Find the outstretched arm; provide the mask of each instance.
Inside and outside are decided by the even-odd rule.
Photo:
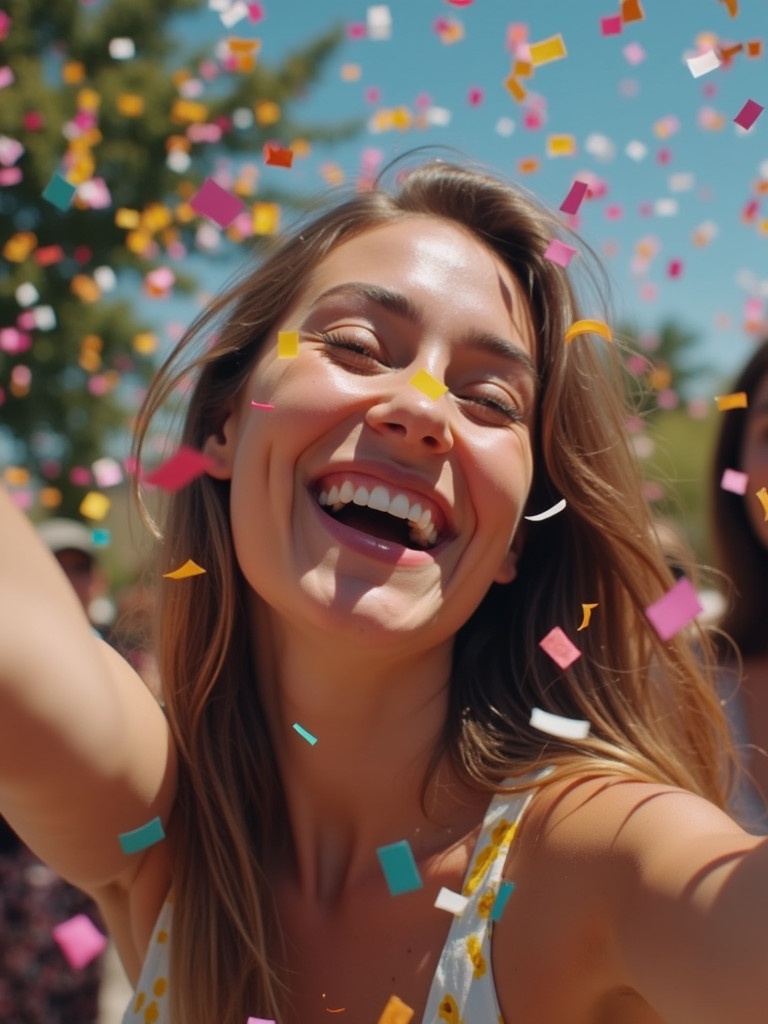
[[[0,487],[0,812],[39,856],[76,885],[92,890],[129,879],[141,859],[123,852],[119,837],[158,817],[165,823],[171,808],[175,784],[175,759],[164,715],[140,677],[112,648],[95,636],[62,570],[37,537],[32,526]]]

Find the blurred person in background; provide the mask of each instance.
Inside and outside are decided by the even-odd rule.
[[[768,339],[762,341],[730,387],[729,393],[746,392],[747,406],[724,411],[715,446],[709,483],[711,543],[717,568],[724,574],[727,591],[724,609],[717,624],[724,633],[718,639],[722,665],[721,693],[736,743],[741,752],[744,772],[740,788],[734,795],[733,813],[751,833],[768,834],[768,630],[765,599],[768,576],[768,353]]]

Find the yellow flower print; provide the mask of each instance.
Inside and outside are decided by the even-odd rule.
[[[157,1002],[153,1001],[149,1003],[144,1012],[144,1020],[145,1024],[155,1024],[159,1019],[159,1008]]]
[[[467,940],[467,951],[474,968],[473,977],[478,980],[486,973],[487,965],[486,961],[482,954],[481,942],[477,936],[471,935]]]
[[[464,895],[472,895],[475,891],[480,883],[484,874],[498,851],[498,847],[494,845],[488,845],[478,853],[464,888]]]
[[[454,997],[450,994],[446,994],[441,1001],[438,1008],[438,1015],[439,1019],[446,1022],[446,1024],[463,1024],[459,1014],[458,1007]]]
[[[495,890],[489,889],[479,898],[477,905],[477,913],[480,918],[485,919],[489,917],[495,901],[496,895]]]
[[[495,846],[500,847],[505,845],[511,843],[517,827],[516,823],[511,823],[503,818],[495,827],[491,835],[491,841]]]

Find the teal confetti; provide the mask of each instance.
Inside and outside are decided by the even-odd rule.
[[[293,723],[293,729],[307,741],[310,745],[314,746],[317,742],[317,738],[297,723]]]
[[[129,832],[120,834],[118,838],[123,852],[128,855],[140,852],[163,840],[165,835],[161,821],[158,816],[142,826]]]
[[[419,889],[423,884],[409,844],[406,839],[395,843],[377,848],[377,854],[389,888],[391,896],[395,896]]]
[[[55,173],[42,193],[43,198],[63,212],[67,210],[76,191],[76,187],[59,174]]]
[[[501,883],[498,891],[493,903],[490,916],[491,921],[496,922],[500,919],[506,907],[508,900],[515,888],[514,883],[506,882]]]

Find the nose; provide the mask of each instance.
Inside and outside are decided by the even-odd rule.
[[[453,447],[453,436],[449,421],[449,407],[447,393],[434,399],[409,381],[413,375],[412,371],[399,377],[378,400],[369,406],[366,416],[366,423],[375,431],[404,445],[422,449],[437,454],[446,452]]]

